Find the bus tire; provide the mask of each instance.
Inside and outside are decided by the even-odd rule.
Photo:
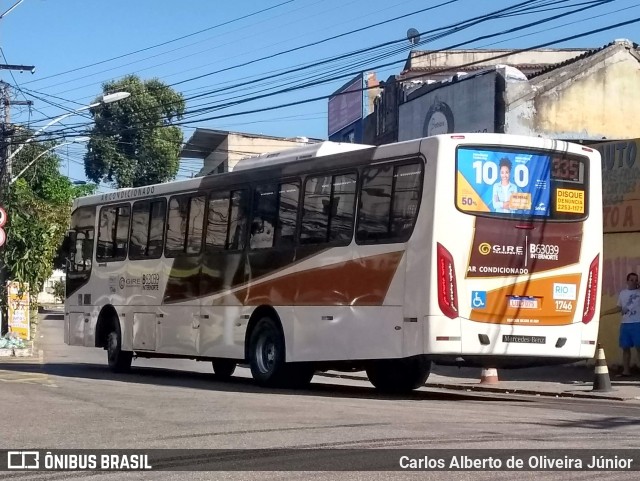
[[[213,361],[212,360],[212,364],[215,377],[222,380],[226,380],[230,378],[233,374],[236,368],[236,362],[228,359],[218,359]]]
[[[375,388],[383,392],[392,393],[404,393],[409,392],[424,385],[430,373],[431,363],[423,356],[416,356],[411,358],[401,359],[381,360],[375,361],[368,366],[366,370],[369,379]]]
[[[275,387],[280,387],[284,386],[286,379],[285,345],[284,338],[278,326],[275,321],[269,317],[262,317],[257,323],[250,336],[248,357],[252,375],[255,381],[262,386]]]
[[[111,371],[117,373],[127,372],[131,366],[133,356],[133,352],[129,351],[123,351],[121,348],[122,344],[121,335],[119,330],[113,330],[108,334],[107,341],[107,348],[108,364]]]

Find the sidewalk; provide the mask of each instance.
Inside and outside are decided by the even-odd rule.
[[[39,358],[40,354],[37,344],[38,328],[38,324],[43,315],[39,313],[34,315],[32,311],[32,318],[30,323],[31,329],[30,336],[30,340],[26,341],[23,341],[24,347],[22,348],[0,348],[0,359],[4,362],[9,362],[13,360],[18,360],[34,358]]]
[[[508,370],[498,370],[499,380],[498,384],[480,384],[481,368],[475,368],[441,366],[433,365],[431,373],[424,387],[451,390],[536,395],[542,396],[583,398],[626,401],[640,401],[640,374],[629,378],[617,378],[612,373],[610,377],[613,391],[607,392],[593,392],[594,366],[588,366],[584,363],[577,364]],[[365,372],[347,373],[330,371],[325,373],[317,373],[325,376],[367,381]]]

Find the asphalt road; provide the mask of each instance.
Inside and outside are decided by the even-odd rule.
[[[640,405],[592,400],[560,399],[468,393],[422,389],[408,396],[387,396],[379,394],[366,382],[316,376],[309,390],[265,390],[254,385],[247,369],[240,368],[231,382],[215,381],[210,364],[178,360],[135,360],[131,374],[113,375],[106,369],[106,353],[100,349],[64,346],[61,320],[52,318],[41,321],[39,343],[43,358],[0,363],[0,407],[3,413],[0,429],[1,446],[6,449],[121,448],[150,449],[214,449],[305,448],[311,451],[260,461],[251,457],[251,453],[241,452],[234,462],[260,470],[304,466],[310,456],[322,466],[328,461],[319,449],[353,449],[344,456],[359,455],[358,449],[394,448],[400,456],[407,449],[460,449],[485,449],[492,450],[589,448],[640,449]],[[367,479],[558,479],[637,479],[636,474],[616,472],[426,472],[292,472],[202,472],[157,472],[147,473],[4,473],[3,479],[122,479]],[[183,461],[181,469],[203,467],[213,461],[195,453]],[[335,466],[351,461],[336,456]]]

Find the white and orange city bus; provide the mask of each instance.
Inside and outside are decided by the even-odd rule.
[[[115,371],[128,370],[134,357],[172,357],[211,361],[216,376],[230,377],[237,364],[249,364],[254,379],[264,385],[306,385],[316,370],[365,369],[373,385],[384,391],[405,391],[424,385],[432,362],[492,367],[511,367],[570,362],[593,357],[598,331],[602,241],[600,153],[580,145],[547,139],[495,134],[462,134],[437,136],[375,147],[350,145],[341,152],[319,157],[295,150],[242,160],[232,172],[84,197],[74,202],[69,237],[65,337],[67,344],[107,349],[109,367]]]

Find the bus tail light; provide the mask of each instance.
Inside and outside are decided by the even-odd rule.
[[[458,313],[457,290],[454,263],[451,254],[439,243],[437,243],[437,271],[438,293],[438,303],[441,310],[444,315],[452,319],[457,318]]]
[[[590,266],[586,286],[586,291],[582,322],[586,324],[592,320],[595,314],[596,300],[598,283],[599,265],[599,255],[597,255],[592,262]]]

